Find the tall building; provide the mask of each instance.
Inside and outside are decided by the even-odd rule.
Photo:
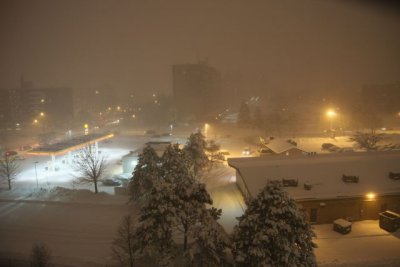
[[[174,103],[176,107],[177,115],[178,119],[183,120],[200,120],[215,116],[220,109],[224,109],[221,106],[221,72],[215,68],[210,66],[205,62],[200,62],[197,64],[177,64],[172,66],[173,82],[173,91]]]
[[[71,120],[73,116],[73,107],[72,90],[69,88],[34,88],[32,84],[21,79],[21,87],[16,89],[0,90],[0,128],[14,128],[14,126],[19,126],[24,127],[30,124],[36,120],[41,121],[43,124],[56,126],[63,125]]]

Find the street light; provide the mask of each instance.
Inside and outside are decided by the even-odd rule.
[[[330,122],[330,129],[332,132],[333,128],[333,120],[337,115],[337,114],[333,109],[329,109],[328,111],[327,109],[326,116],[329,118]]]
[[[34,162],[35,166],[35,173],[36,179],[37,187],[38,189],[38,184],[37,169],[37,165],[38,161],[36,161]]]
[[[40,116],[43,117],[44,116],[44,112],[40,112]]]
[[[89,126],[86,122],[84,125],[84,134],[87,135],[89,134]]]
[[[372,201],[376,199],[376,194],[372,192],[370,192],[366,194],[366,197],[368,201]]]

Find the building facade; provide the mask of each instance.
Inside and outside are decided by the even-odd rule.
[[[66,125],[73,117],[73,97],[71,88],[35,88],[21,79],[21,87],[16,89],[0,90],[0,128],[4,128],[25,127],[35,123],[49,126]]]
[[[205,119],[208,117],[215,117],[216,112],[220,109],[221,101],[221,73],[215,68],[210,66],[205,62],[201,62],[197,64],[178,64],[172,66],[173,94],[178,119],[187,120]]]

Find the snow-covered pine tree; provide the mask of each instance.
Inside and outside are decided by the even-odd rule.
[[[269,181],[262,191],[258,195],[255,199],[248,201],[248,207],[244,214],[240,217],[238,225],[234,229],[232,236],[232,251],[234,259],[238,266],[254,266],[305,267],[316,266],[315,256],[313,251],[316,246],[312,240],[315,235],[294,201],[281,188],[281,183],[278,181]]]
[[[194,177],[192,172],[190,170],[190,165],[186,154],[181,150],[177,144],[167,147],[162,158],[162,164],[161,171],[164,181],[170,183],[173,189],[175,198],[172,205],[177,208],[175,213],[176,221],[175,228],[183,234],[184,243],[182,249],[186,252],[188,244],[188,237],[192,226],[199,222],[206,204],[212,204],[212,200],[206,189],[204,184],[199,183]]]
[[[205,152],[206,147],[206,143],[205,138],[201,133],[199,130],[198,132],[194,133],[192,133],[189,137],[187,142],[184,148],[184,152],[188,155],[188,157],[193,168],[194,174],[196,175],[206,166],[208,162],[208,158]]]
[[[190,161],[187,154],[183,152],[183,150],[179,148],[179,144],[174,144],[168,146],[165,150],[163,155],[161,159],[161,170],[160,168],[161,177],[165,180],[175,183],[179,180],[185,179],[185,180],[189,178],[193,180],[193,175],[190,169]]]
[[[154,183],[148,198],[145,204],[140,211],[139,222],[134,235],[134,239],[136,240],[138,247],[138,252],[140,256],[149,256],[155,259],[157,266],[170,266],[176,256],[174,252],[176,245],[173,239],[173,227],[176,223],[176,218],[175,216],[177,207],[172,204],[176,202],[176,197],[173,191],[174,189],[172,184],[164,181],[158,181]]]
[[[188,250],[186,256],[191,266],[198,267],[228,266],[226,251],[227,247],[229,247],[229,237],[222,227],[217,221],[220,217],[223,210],[212,208],[208,209],[204,209],[200,222],[193,226],[190,236],[193,241],[190,245]]]
[[[136,200],[140,198],[144,197],[149,194],[153,186],[153,183],[159,179],[159,168],[158,164],[160,160],[153,148],[147,145],[139,156],[137,165],[134,170],[133,175],[130,181],[129,188],[132,200]]]

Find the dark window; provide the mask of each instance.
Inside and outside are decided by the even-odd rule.
[[[312,208],[310,211],[310,222],[317,222],[317,210],[316,208]]]

